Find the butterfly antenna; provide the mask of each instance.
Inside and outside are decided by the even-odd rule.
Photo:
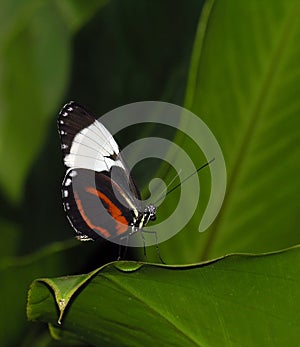
[[[158,198],[154,204],[155,204],[161,200],[162,199],[165,192],[165,190],[166,192],[168,188],[175,180],[180,174],[182,170],[181,168],[179,171],[174,177],[162,191],[159,196]]]
[[[185,178],[179,183],[174,187],[166,193],[166,195],[170,194],[172,192],[180,186],[186,181],[201,170],[212,163],[215,159],[216,158],[214,158],[207,162],[199,168],[194,172]],[[162,199],[162,197],[159,197],[161,198],[157,200],[156,203]],[[174,180],[179,174],[172,180],[171,184]],[[170,185],[169,183],[168,187]]]

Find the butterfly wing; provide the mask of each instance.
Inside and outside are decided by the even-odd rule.
[[[118,146],[113,137],[105,127],[95,118],[94,114],[78,104],[74,102],[70,102],[63,107],[59,115],[58,126],[65,165],[70,168],[77,167],[89,169],[100,172],[103,171],[109,171],[113,165],[117,165],[122,166],[122,162],[118,159],[119,150]]]
[[[131,200],[121,187],[108,176],[105,174],[86,169],[69,169],[64,179],[62,188],[64,209],[71,224],[76,231],[80,239],[84,240],[89,239],[95,240],[101,237],[108,239],[112,239],[125,233],[135,217],[134,212],[134,206],[131,205]]]
[[[108,239],[126,232],[128,226],[138,214],[141,209],[140,202],[140,194],[119,152],[118,146],[110,132],[97,120],[94,114],[75,102],[70,102],[63,107],[59,115],[58,126],[65,165],[69,168],[64,179],[62,192],[63,196],[64,207],[70,222],[78,234],[80,239],[96,239],[101,236]]]

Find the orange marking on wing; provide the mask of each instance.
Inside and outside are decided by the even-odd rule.
[[[116,220],[117,224],[116,223],[117,234],[119,235],[127,231],[128,227],[128,223],[126,219],[122,214],[122,211],[104,194],[99,191],[95,188],[91,187],[87,187],[89,188],[86,188],[86,191],[96,196],[97,196],[107,204],[109,212],[114,219]]]
[[[74,193],[75,201],[76,201],[79,211],[82,217],[86,223],[92,230],[96,230],[100,232],[104,237],[108,238],[112,235],[105,229],[100,227],[93,224],[88,217],[85,212],[83,208],[82,203],[77,193],[75,191]]]

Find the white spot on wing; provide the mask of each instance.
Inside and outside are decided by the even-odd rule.
[[[74,170],[69,173],[70,177],[76,177],[77,175],[77,171]]]
[[[68,107],[67,110],[71,112],[72,110],[73,112],[73,108],[72,107]]]
[[[64,185],[67,187],[71,185],[72,181],[70,178],[67,178]]]
[[[93,241],[93,239],[86,235],[82,234],[78,235],[77,234],[76,239],[78,239],[80,241]]]
[[[67,190],[65,190],[63,191],[63,195],[66,199],[67,198],[69,194]]]

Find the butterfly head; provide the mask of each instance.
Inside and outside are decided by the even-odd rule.
[[[144,210],[144,215],[147,216],[147,220],[149,221],[149,220],[153,221],[156,220],[156,206],[152,204],[150,204],[146,206]]]

